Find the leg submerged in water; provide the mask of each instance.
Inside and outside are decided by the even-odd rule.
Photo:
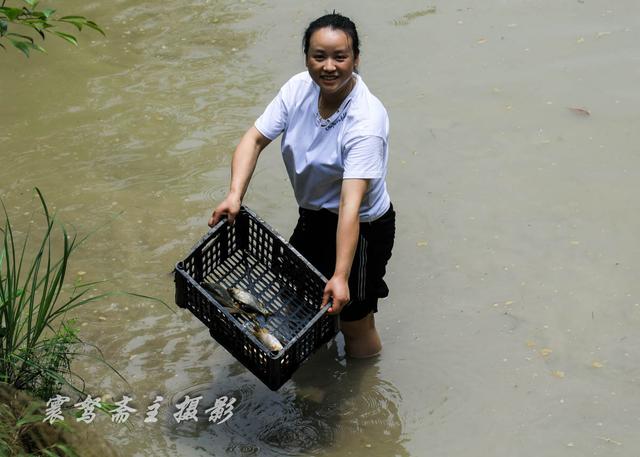
[[[345,350],[348,356],[356,358],[362,358],[373,357],[381,352],[382,346],[380,338],[375,325],[374,313],[370,313],[362,319],[355,321],[341,321],[341,330],[345,339]]]

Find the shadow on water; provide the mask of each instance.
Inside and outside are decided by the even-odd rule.
[[[403,444],[405,439],[399,409],[402,398],[396,387],[380,378],[377,359],[357,360],[345,358],[339,344],[333,342],[320,350],[294,374],[293,378],[277,392],[270,391],[237,362],[226,365],[213,382],[190,387],[184,391],[173,393],[171,404],[180,403],[187,394],[192,398],[202,395],[197,422],[177,424],[171,416],[162,423],[172,424],[167,431],[182,446],[206,452],[207,455],[258,455],[262,456],[357,455],[409,456]],[[204,411],[212,406],[221,395],[236,399],[232,417],[223,424],[210,423]]]

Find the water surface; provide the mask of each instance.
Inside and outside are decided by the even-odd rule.
[[[640,12],[635,1],[454,1],[444,2],[343,2],[338,9],[356,20],[362,36],[361,73],[369,88],[386,104],[392,125],[389,188],[398,214],[398,236],[388,275],[391,293],[376,317],[385,346],[379,359],[362,363],[344,359],[341,339],[318,353],[277,393],[268,390],[210,338],[204,326],[186,311],[172,312],[150,301],[116,297],[80,312],[83,339],[97,345],[130,382],[128,386],[105,367],[80,359],[75,368],[86,375],[88,392],[120,398],[127,393],[142,412],[158,393],[166,399],[157,424],[143,424],[140,415],[125,428],[100,417],[93,426],[123,455],[511,456],[633,456],[640,450],[639,350],[640,290],[637,280],[640,220],[636,202],[639,191],[637,49]],[[289,76],[304,69],[299,41],[307,22],[336,6],[324,1],[308,5],[290,0],[275,3],[210,1],[86,3],[68,0],[55,5],[61,10],[88,15],[106,28],[107,38],[83,31],[78,49],[47,39],[48,54],[25,59],[10,50],[3,55],[0,76],[0,195],[19,224],[39,223],[32,188],[39,186],[60,217],[83,233],[97,229],[71,267],[88,280],[110,279],[108,287],[149,294],[173,304],[172,267],[206,231],[206,219],[228,187],[230,156],[237,141]],[[245,202],[287,237],[295,223],[296,209],[276,143],[263,153]],[[238,399],[233,418],[221,425],[196,422],[176,424],[170,406],[187,396],[200,396],[207,408],[224,394]]]

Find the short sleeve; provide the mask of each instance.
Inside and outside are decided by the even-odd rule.
[[[370,135],[356,138],[345,145],[344,168],[343,179],[352,178],[371,179],[384,178],[384,142],[383,138],[374,135]]]
[[[255,121],[255,127],[266,137],[271,140],[273,140],[284,131],[287,123],[287,117],[288,115],[286,105],[284,101],[283,89],[281,89],[273,100],[269,104],[262,115]]]

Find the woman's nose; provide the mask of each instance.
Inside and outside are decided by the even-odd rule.
[[[324,63],[324,68],[323,66],[324,71],[329,72],[331,72],[335,70],[335,64],[333,60],[329,58],[327,58]]]

